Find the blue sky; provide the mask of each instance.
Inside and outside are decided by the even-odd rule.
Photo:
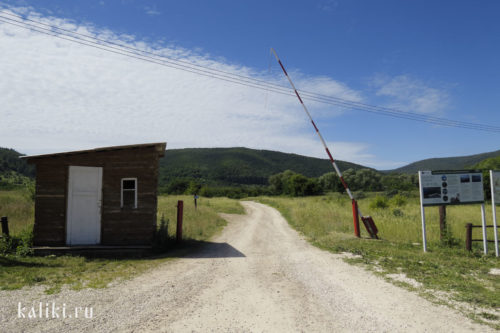
[[[282,84],[286,83],[274,59],[270,58],[269,47],[276,49],[298,88],[370,104],[385,106],[427,115],[500,126],[500,1],[154,1],[105,1],[4,1],[3,9],[51,24],[96,35],[184,60]],[[0,116],[9,129],[0,133],[0,144],[29,154],[155,141],[168,141],[168,148],[238,146],[277,150],[326,158],[298,102],[294,99],[162,67],[42,35],[0,22],[0,89],[5,92],[0,95]],[[465,155],[500,149],[499,134],[439,126],[342,109],[305,100],[336,158],[387,170],[423,158]]]

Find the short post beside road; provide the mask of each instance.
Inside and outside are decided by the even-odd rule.
[[[182,233],[183,213],[183,201],[181,200],[179,200],[177,204],[177,220],[176,237],[176,241],[177,243],[181,242],[182,238]]]
[[[443,206],[439,206],[439,210],[440,228],[440,240],[443,240],[446,236],[447,231],[446,228],[446,206],[442,205]]]
[[[199,197],[196,193],[194,196],[194,201],[195,209],[197,209],[197,201]]]
[[[472,251],[472,227],[473,227],[472,223],[467,223],[466,226],[466,250],[471,251]]]
[[[4,216],[5,217],[1,217],[2,232],[2,236],[3,235],[8,238],[10,236],[9,232],[8,221],[8,217]]]

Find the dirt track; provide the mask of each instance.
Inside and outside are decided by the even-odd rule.
[[[185,332],[228,331],[289,332],[293,331],[324,332],[354,331],[359,332],[397,332],[406,331],[431,332],[494,331],[487,327],[476,324],[447,308],[434,305],[359,268],[344,263],[339,256],[322,251],[310,245],[293,230],[275,209],[252,202],[243,202],[248,215],[223,215],[230,222],[222,234],[213,240],[213,244],[196,254],[167,263],[132,280],[117,284],[102,290],[64,291],[57,295],[44,295],[40,289],[35,289],[0,293],[0,332],[35,331],[66,332],[75,331],[104,332]],[[94,319],[16,319],[18,301],[27,305],[33,302],[54,302],[71,306],[92,306]]]

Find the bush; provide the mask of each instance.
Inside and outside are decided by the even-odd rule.
[[[387,198],[382,196],[379,196],[377,195],[370,204],[370,208],[375,209],[379,209],[386,208],[389,206],[389,202]]]
[[[33,254],[32,246],[33,244],[33,234],[32,229],[25,229],[15,236],[8,237],[4,237],[0,238],[0,255],[10,254],[14,253],[20,256],[28,256]]]
[[[404,214],[402,210],[398,209],[394,209],[393,211],[393,215],[396,217],[400,217],[404,216]]]
[[[36,191],[35,184],[34,182],[31,182],[27,183],[23,192],[23,196],[27,199],[27,201],[33,202],[35,201],[35,197]]]
[[[21,256],[25,256],[32,255],[33,253],[33,248],[32,250],[33,242],[33,231],[30,229],[24,229],[17,237],[18,241],[16,245],[16,254]]]
[[[0,238],[0,255],[4,255],[8,254],[12,252],[12,239],[10,238],[9,238],[4,237]]]
[[[201,184],[198,183],[194,181],[190,181],[188,186],[185,192],[185,194],[192,194],[190,195],[198,194],[201,188]]]
[[[406,205],[407,201],[406,197],[400,194],[396,194],[390,199],[390,203],[393,205],[400,207]]]
[[[170,241],[170,237],[168,233],[169,220],[167,219],[165,220],[164,216],[162,213],[160,225],[155,234],[153,245],[153,249],[158,252],[161,251],[168,249],[172,242]]]
[[[177,179],[168,184],[168,185],[165,190],[166,190],[166,193],[171,194],[184,194],[188,188],[190,184],[191,183],[187,180],[183,179]]]

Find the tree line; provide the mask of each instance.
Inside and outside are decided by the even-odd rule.
[[[160,188],[160,193],[173,194],[197,194],[208,197],[225,196],[232,198],[239,198],[263,195],[276,195],[299,196],[321,195],[327,192],[344,192],[345,190],[338,176],[335,172],[328,172],[319,177],[307,177],[299,173],[289,170],[269,176],[268,185],[248,185],[220,186],[200,183],[198,180],[189,178],[177,179]],[[418,189],[418,179],[417,175],[400,174],[386,174],[370,169],[348,169],[342,175],[352,191],[365,191],[369,192],[378,191],[410,191]]]

